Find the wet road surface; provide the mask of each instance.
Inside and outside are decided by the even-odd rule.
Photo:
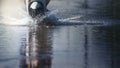
[[[84,29],[84,26],[80,25],[82,26],[57,26],[51,27],[41,26],[37,27],[36,31],[32,31],[34,30],[31,28],[19,26],[20,27],[12,26],[0,26],[1,37],[0,42],[1,42],[0,47],[0,53],[1,51],[0,58],[0,67],[3,68],[62,68],[88,68],[119,68],[120,59],[119,58],[119,44],[120,46],[119,40],[120,42],[119,35],[119,26],[87,26],[87,36]]]
[[[0,68],[119,68],[120,66],[120,38],[120,34],[119,29],[120,31],[120,26],[113,23],[119,23],[117,22],[119,21],[110,19],[110,17],[106,17],[98,15],[94,15],[93,12],[89,12],[82,8],[78,9],[80,7],[76,7],[76,3],[77,4],[79,0],[72,1],[64,0],[56,1],[58,0],[52,0],[48,8],[51,10],[49,17],[50,16],[49,20],[55,23],[66,23],[68,24],[63,24],[60,26],[49,26],[43,25],[23,26],[16,26],[4,25],[0,25]],[[81,23],[78,25],[69,25],[69,23]],[[58,22],[55,21],[55,17],[57,17]],[[66,5],[67,3],[67,6],[63,6]]]

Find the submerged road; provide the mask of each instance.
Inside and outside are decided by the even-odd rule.
[[[59,26],[48,26],[44,25],[22,26],[18,26],[0,25],[0,68],[120,68],[120,30],[120,26],[116,24],[120,21],[111,19],[111,17],[106,17],[106,15],[100,15],[94,12],[93,13],[93,9],[87,8],[86,10],[86,7],[81,8],[81,4],[83,7],[84,3],[84,1],[74,0],[52,0],[48,7],[48,9],[51,11],[49,15],[48,13],[49,18],[47,22],[50,23],[54,22],[55,23],[67,23],[67,24]],[[75,25],[73,24],[75,23],[79,23],[80,24]],[[69,23],[74,23],[70,26]],[[95,8],[94,11],[97,10]]]

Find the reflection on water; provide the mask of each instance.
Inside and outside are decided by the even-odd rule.
[[[94,45],[95,49],[93,50],[97,50],[96,54],[97,53],[104,53],[102,54],[104,55],[97,58],[102,58],[104,59],[99,61],[103,61],[106,65],[106,63],[110,64],[109,67],[110,68],[119,68],[120,66],[120,57],[119,59],[120,55],[120,45],[119,47],[120,43],[120,34],[119,29],[120,31],[120,26],[118,25],[116,26],[109,26],[105,27],[101,26],[100,27],[92,28],[97,32],[93,32],[93,36],[95,39],[94,38],[92,42]],[[103,36],[105,37],[102,37],[98,35],[101,34]],[[98,39],[95,43],[94,40],[95,40]],[[107,62],[104,62],[105,59]],[[102,51],[100,49],[101,47]],[[92,49],[94,48],[90,48]],[[94,53],[96,52],[92,52]],[[104,58],[105,57],[107,58]]]
[[[26,57],[26,59],[24,58],[21,59],[21,66],[19,67],[24,68],[51,68],[52,60],[52,39],[51,41],[52,37],[52,31],[49,27],[49,29],[45,26],[38,26],[40,27],[36,27],[35,29],[31,27],[29,31],[29,37],[28,41],[29,39],[28,44],[26,47],[26,51],[23,53],[26,53],[22,56]]]
[[[20,53],[21,49],[21,45],[23,45],[27,42],[25,40],[27,39],[25,38],[27,35],[28,28],[23,26],[24,27],[18,26],[12,26],[14,27],[10,26],[0,26],[0,68],[19,68],[19,59],[21,58],[20,55],[21,57]]]
[[[34,27],[12,26],[0,26],[0,67],[3,68],[62,68],[80,68],[78,67],[85,68],[119,68],[120,61],[119,56],[120,47],[119,46],[120,44],[119,33],[120,35],[119,28],[120,30],[119,26],[93,26],[91,25],[86,27],[86,30],[83,25],[79,26],[38,26]],[[87,29],[87,33],[86,31]]]

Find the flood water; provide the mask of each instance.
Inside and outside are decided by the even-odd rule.
[[[50,23],[61,23],[56,26],[55,25],[51,26],[47,25],[31,25],[33,26],[25,25],[5,25],[1,24],[0,27],[0,68],[120,68],[120,40],[120,26],[115,24],[117,23],[118,25],[119,21],[120,20],[114,20],[109,17],[105,17],[104,15],[101,16],[96,14],[90,9],[88,9],[80,8],[79,4],[81,4],[82,0],[81,1],[77,0],[71,1],[73,0],[53,0],[49,5],[49,10],[51,11],[49,15],[50,17],[47,22]],[[21,22],[26,23],[26,20]],[[4,23],[4,21],[1,22]]]

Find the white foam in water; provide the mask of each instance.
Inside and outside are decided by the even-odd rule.
[[[39,19],[39,22],[43,21],[46,17],[47,18],[51,21],[55,20],[57,17],[55,17],[55,14],[56,16],[59,11],[57,9],[49,12],[48,12],[44,15],[39,17],[39,15],[37,19]]]
[[[0,24],[9,25],[27,25],[31,24],[31,21],[33,23],[36,21],[33,22],[33,18],[32,20],[27,11],[27,10],[26,6],[24,2],[24,0],[4,0],[1,5],[2,5],[0,9],[0,15],[2,19],[0,20]],[[47,13],[46,14],[45,16],[41,16],[39,19],[39,17],[37,18],[39,21],[40,22],[46,18],[49,18],[47,19],[55,23],[66,22],[79,22],[81,21],[75,19],[81,18],[81,16],[77,16],[63,19],[57,18],[59,16],[55,16],[59,13],[59,10],[56,9],[56,10],[51,11]]]
[[[24,0],[4,0],[1,5],[0,11],[0,15],[2,19],[1,18],[0,24],[9,25],[29,25],[29,23],[33,21],[27,12],[26,6],[24,2]]]
[[[84,16],[77,16],[66,18],[62,18],[62,19],[57,17],[60,17],[57,15],[59,12],[59,10],[57,9],[52,11],[51,11],[47,13],[46,14],[45,16],[41,16],[39,19],[39,23],[40,22],[45,19],[47,18],[48,21],[52,22],[53,25],[53,23],[56,24],[62,24],[66,23],[64,24],[69,23],[67,24],[72,23],[80,23],[80,21],[81,23],[80,18]]]
[[[83,16],[74,16],[76,17],[72,17],[63,19],[59,19],[60,22],[71,22],[80,23],[81,21],[79,19]],[[76,20],[77,18],[78,20]]]

